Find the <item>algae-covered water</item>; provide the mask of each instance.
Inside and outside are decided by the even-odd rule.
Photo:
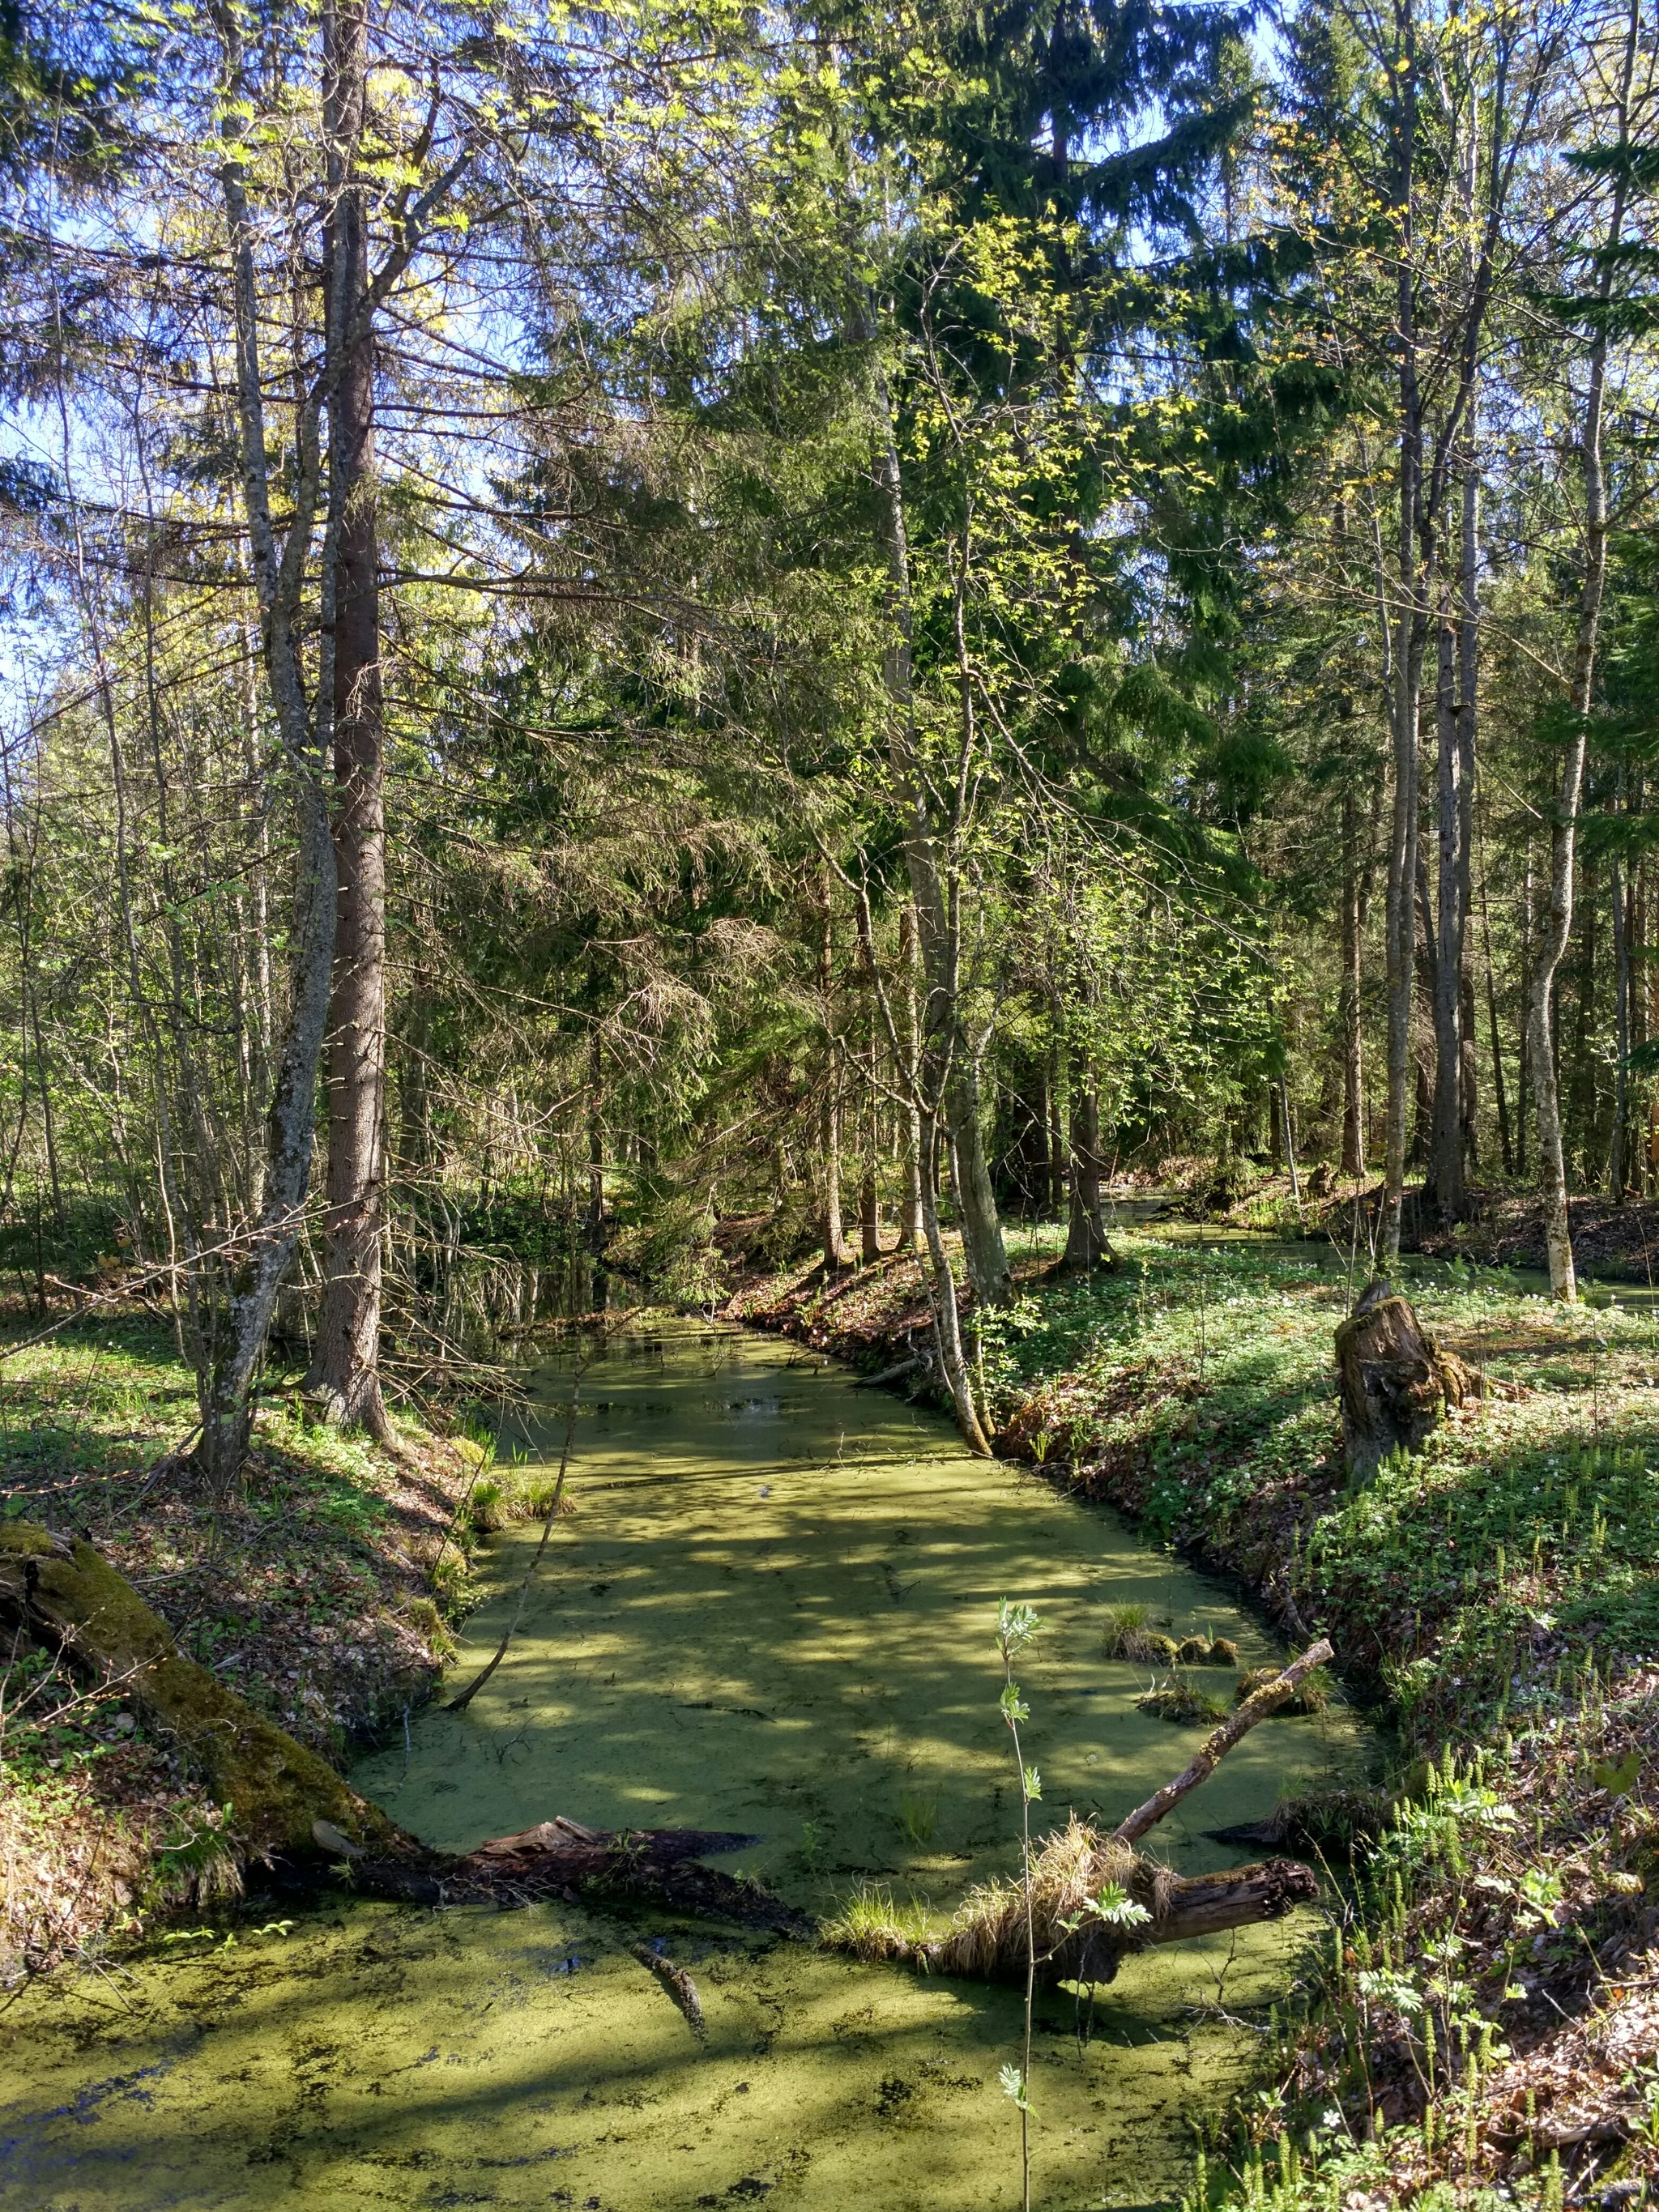
[[[762,1837],[733,1859],[806,1908],[825,1910],[864,1879],[948,1910],[971,1882],[1012,1868],[1018,1822],[991,1633],[1000,1595],[1034,1602],[1046,1629],[1023,1672],[1047,1820],[1076,1808],[1117,1816],[1186,1762],[1194,1736],[1134,1711],[1146,1672],[1100,1657],[1104,1607],[1141,1598],[1176,1625],[1232,1635],[1249,1663],[1273,1650],[1218,1587],[1139,1544],[1121,1520],[1010,1468],[967,1459],[942,1419],[854,1386],[843,1370],[781,1341],[689,1323],[613,1340],[584,1375],[571,1477],[577,1513],[559,1523],[507,1660],[463,1715],[431,1711],[353,1778],[426,1839],[460,1848],[562,1812],[599,1826],[697,1825]],[[346,1900],[277,1929],[169,1944],[135,1965],[30,1988],[0,2018],[0,2205],[44,2212],[222,2207],[575,2206],[615,2212],[771,2201],[817,2212],[965,2212],[1018,2203],[1018,2115],[997,2084],[1019,2040],[1017,1996],[860,1965],[806,1946],[568,1905],[435,1912]],[[1036,2203],[1048,2209],[1164,2204],[1179,2195],[1198,2112],[1218,2106],[1249,2057],[1249,2015],[1281,1988],[1294,1922],[1133,1959],[1095,2006],[1086,2043],[1070,1995],[1041,2000],[1032,2081]],[[1340,1717],[1265,1723],[1154,1839],[1182,1872],[1238,1858],[1205,1831],[1264,1815],[1284,1788],[1355,1762],[1354,1725]],[[489,1561],[496,1597],[472,1616],[455,1676],[465,1680],[498,1643],[537,1536],[529,1529],[497,1539]],[[629,1948],[644,1938],[693,1973],[708,2026],[706,2049]],[[568,1371],[549,1364],[529,1448],[556,1460]]]

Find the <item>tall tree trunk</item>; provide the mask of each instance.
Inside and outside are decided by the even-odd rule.
[[[989,1458],[992,1455],[975,1397],[962,1336],[957,1289],[938,1218],[937,1199],[939,1152],[943,1131],[936,1118],[924,1115],[922,1124],[921,1212],[924,1234],[932,1264],[929,1296],[940,1364],[963,1439],[975,1455]]]
[[[1086,1272],[1116,1264],[1103,1216],[1098,1094],[1093,1078],[1085,1076],[1073,1092],[1071,1119],[1071,1151],[1068,1235],[1061,1264],[1066,1268]]]
[[[1462,1219],[1467,1209],[1462,1109],[1463,920],[1460,908],[1462,881],[1461,759],[1455,686],[1455,635],[1448,608],[1443,606],[1437,629],[1437,811],[1438,836],[1437,911],[1433,969],[1433,1020],[1436,1054],[1428,1180],[1437,1220],[1445,1228]]]
[[[1345,781],[1342,801],[1344,869],[1341,898],[1341,978],[1339,1000],[1339,1024],[1342,1059],[1343,1095],[1340,1164],[1343,1174],[1358,1177],[1364,1173],[1364,1152],[1363,1083],[1361,863],[1358,845],[1358,814],[1350,782]]]
[[[1456,874],[1456,905],[1461,993],[1459,1118],[1465,1182],[1477,1165],[1479,1087],[1474,954],[1471,932],[1478,738],[1479,630],[1479,477],[1476,454],[1479,400],[1472,396],[1469,414],[1469,434],[1464,459],[1459,570],[1456,711],[1459,793],[1458,866]]]
[[[330,488],[337,520],[332,634],[337,918],[326,1066],[328,1124],[325,1281],[308,1386],[331,1419],[391,1440],[378,1372],[385,1206],[386,980],[385,724],[378,583],[378,537],[374,470],[374,332],[363,306],[368,294],[367,216],[369,186],[358,177],[355,158],[336,191],[326,247],[331,312],[343,323],[331,339],[342,361],[330,419]],[[326,15],[325,97],[335,143],[357,148],[363,131],[368,70],[368,15],[364,0],[338,0]]]
[[[1503,1059],[1484,866],[1481,889],[1482,931],[1486,1000],[1492,1066],[1493,1095],[1498,1128],[1501,1164],[1506,1178],[1516,1172]]]
[[[1395,212],[1398,230],[1397,319],[1399,432],[1398,514],[1392,714],[1395,791],[1387,898],[1388,1092],[1384,1180],[1377,1261],[1384,1273],[1398,1265],[1407,1159],[1415,960],[1419,682],[1423,638],[1418,562],[1419,509],[1424,448],[1423,406],[1419,380],[1413,207],[1418,77],[1413,0],[1395,0],[1396,41],[1400,61],[1395,117]]]
[[[591,1023],[588,1048],[586,1176],[587,1194],[584,1221],[586,1238],[589,1249],[596,1254],[602,1249],[606,1234],[605,1170],[604,1080],[604,1053],[600,1023],[596,1012]]]
[[[1526,862],[1522,872],[1522,1021],[1520,1024],[1520,1046],[1516,1069],[1516,1175],[1526,1176],[1526,1130],[1531,1129],[1533,1092],[1533,840],[1526,837]]]
[[[925,1240],[922,1206],[923,1136],[921,1114],[913,1097],[905,1101],[902,1114],[903,1184],[896,1249],[921,1249]],[[914,908],[908,900],[901,908],[899,933],[900,990],[902,1019],[902,1055],[912,1075],[912,1090],[921,1060],[920,1015],[915,987],[917,951]]]
[[[830,873],[826,864],[820,871],[819,994],[828,1050],[819,1112],[821,1183],[820,1229],[825,1272],[831,1274],[852,1264],[846,1241],[841,1196],[840,1159],[842,1146],[842,1043],[836,1031],[834,1012],[835,968],[834,919]]]
[[[1622,1202],[1626,1194],[1628,1095],[1627,1057],[1631,1048],[1631,1009],[1630,912],[1625,871],[1616,854],[1610,870],[1615,966],[1615,1066],[1613,1123],[1608,1160],[1608,1188],[1614,1202]]]
[[[276,1049],[264,1191],[259,1213],[198,1369],[200,1435],[193,1454],[212,1495],[226,1498],[240,1486],[252,1425],[252,1395],[279,1289],[301,1231],[313,1157],[316,1085],[327,1020],[336,921],[336,860],[307,684],[299,612],[309,568],[319,495],[319,408],[328,386],[297,408],[287,534],[279,541],[272,517],[252,213],[247,198],[248,168],[243,149],[245,64],[240,17],[228,8],[215,12],[225,57],[221,172],[230,238],[239,454],[246,530],[260,623],[262,655],[286,765],[292,778],[299,828],[288,1018]],[[332,532],[323,547],[323,584],[326,601],[336,555]],[[343,167],[331,143],[331,172]]]
[[[916,732],[912,657],[909,555],[902,481],[890,399],[884,374],[878,372],[877,479],[889,574],[890,641],[884,656],[884,677],[890,703],[890,759],[902,817],[904,851],[917,927],[925,994],[922,1018],[922,1061],[928,1069],[957,1161],[957,1191],[964,1255],[974,1294],[982,1303],[1000,1303],[1009,1293],[1010,1279],[1000,1220],[985,1155],[978,1072],[960,1000],[961,915],[957,886],[948,882],[953,841],[968,825],[951,820],[942,833],[935,816]]]
[[[873,1166],[866,1169],[860,1185],[860,1259],[867,1266],[881,1257],[878,1189]]]
[[[1598,318],[1590,344],[1588,387],[1579,447],[1585,495],[1584,562],[1570,695],[1574,722],[1565,749],[1552,823],[1548,904],[1532,975],[1528,1017],[1545,1233],[1552,1296],[1565,1303],[1577,1302],[1577,1288],[1571,1243],[1553,1006],[1556,974],[1569,942],[1572,927],[1577,822],[1585,763],[1588,719],[1595,691],[1596,651],[1606,576],[1608,526],[1602,446],[1607,344],[1604,318]],[[1630,96],[1640,22],[1639,0],[1632,0],[1618,104],[1617,137],[1621,155],[1630,145]],[[1620,241],[1626,193],[1626,166],[1616,175],[1597,300],[1603,310],[1611,298],[1614,273],[1611,255]]]

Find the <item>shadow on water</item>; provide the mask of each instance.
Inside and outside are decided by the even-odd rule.
[[[732,1861],[819,1911],[863,1878],[948,1910],[973,1882],[1011,1869],[1016,1827],[989,1634],[1000,1595],[1030,1598],[1048,1626],[1025,1676],[1046,1812],[1124,1810],[1182,1764],[1194,1739],[1135,1710],[1146,1673],[1100,1657],[1103,1607],[1139,1598],[1182,1631],[1205,1625],[1236,1638],[1249,1664],[1271,1648],[1221,1589],[1139,1543],[1121,1521],[1009,1468],[966,1460],[938,1417],[853,1390],[843,1371],[787,1343],[689,1323],[613,1341],[586,1372],[573,1469],[577,1513],[560,1528],[508,1658],[464,1714],[429,1710],[402,1745],[365,1761],[355,1778],[423,1837],[459,1846],[563,1812],[602,1826],[696,1824],[761,1836]],[[180,1944],[125,1972],[31,1990],[0,2021],[0,2204],[63,2212],[173,2206],[573,2205],[641,2212],[775,2196],[791,2206],[949,2212],[1008,2203],[1017,2179],[1018,2123],[996,2081],[1018,2037],[1013,1994],[864,1967],[807,1947],[592,1911],[574,1900],[520,1913],[416,1911],[351,1902],[234,1947]],[[1253,2042],[1237,2018],[1279,1992],[1295,1929],[1279,1926],[1134,1960],[1097,2002],[1086,2046],[1069,1995],[1042,2001],[1034,2075],[1039,2203],[1049,2208],[1167,2203],[1179,2193],[1196,2116],[1237,2080]],[[1355,1764],[1355,1725],[1344,1716],[1264,1724],[1159,1839],[1171,1862],[1191,1873],[1232,1858],[1205,1831],[1263,1816],[1286,1784]],[[464,1680],[496,1644],[537,1534],[503,1536],[489,1563],[500,1595],[473,1616],[456,1672]],[[706,2052],[628,1945],[657,1936],[697,1980],[709,2029]],[[520,1441],[532,1454],[557,1454],[569,1372],[562,1358],[538,1369]]]

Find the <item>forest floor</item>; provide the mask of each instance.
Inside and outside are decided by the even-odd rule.
[[[157,1465],[196,1425],[194,1385],[167,1329],[146,1318],[76,1323],[0,1364],[0,1514],[27,1516],[88,1538],[112,1560],[167,1622],[182,1648],[307,1744],[332,1757],[385,1732],[425,1698],[453,1647],[449,1630],[470,1601],[471,1522],[458,1528],[461,1506],[486,1518],[503,1510],[501,1483],[481,1473],[481,1447],[400,1421],[401,1458],[308,1421],[296,1390],[267,1397],[258,1412],[244,1501],[216,1517],[185,1478]],[[15,1648],[0,1655],[0,1987],[68,1959],[94,1960],[169,1906],[194,1899],[227,1873],[220,1814],[119,1693],[83,1695],[49,1654]]]
[[[1285,1810],[1284,1841],[1331,1855],[1342,1932],[1309,1955],[1291,2006],[1273,2023],[1259,2088],[1246,2112],[1245,2200],[1362,2211],[1404,2202],[1626,2204],[1659,2184],[1659,1318],[1644,1302],[1565,1310],[1521,1290],[1512,1274],[1408,1260],[1402,1283],[1438,1340],[1501,1386],[1449,1419],[1420,1455],[1352,1489],[1343,1468],[1332,1343],[1352,1291],[1345,1255],[1323,1249],[1121,1232],[1119,1268],[1082,1281],[1054,1274],[1055,1230],[1012,1240],[1018,1297],[982,1330],[976,1361],[1000,1451],[1132,1515],[1145,1533],[1243,1583],[1293,1638],[1329,1634],[1346,1680],[1391,1738],[1389,1777],[1369,1800]],[[896,1255],[827,1284],[817,1266],[742,1279],[726,1310],[732,1318],[783,1330],[875,1373],[927,1341],[927,1310],[915,1261]]]
[[[1224,1167],[1211,1159],[1170,1158],[1147,1178],[1142,1206],[1154,1194],[1176,1216],[1216,1227],[1291,1238],[1309,1237],[1365,1255],[1368,1228],[1380,1203],[1382,1184],[1374,1177],[1348,1178],[1326,1167],[1303,1170],[1293,1186],[1288,1170],[1237,1161]],[[1415,1190],[1407,1194],[1402,1242],[1406,1249],[1434,1257],[1469,1260],[1485,1267],[1541,1274],[1548,1268],[1542,1211],[1536,1192],[1488,1186],[1471,1191],[1468,1218],[1451,1229],[1439,1229],[1426,1218]],[[1654,1288],[1659,1275],[1659,1202],[1588,1194],[1571,1199],[1569,1208],[1576,1263],[1579,1274]]]

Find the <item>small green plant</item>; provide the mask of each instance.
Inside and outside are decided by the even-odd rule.
[[[1152,1608],[1146,1602],[1127,1601],[1109,1607],[1103,1655],[1109,1659],[1120,1659],[1139,1664],[1167,1662],[1173,1660],[1177,1648],[1173,1638],[1154,1629]]]
[[[801,1839],[799,1854],[802,1865],[810,1875],[815,1875],[822,1869],[825,1838],[822,1824],[811,1819],[805,1819],[801,1823]]]
[[[1004,1598],[999,1607],[996,1643],[1004,1673],[1004,1686],[998,1705],[1011,1736],[1021,1804],[1021,1889],[1025,1925],[1025,1976],[1022,2063],[1018,2069],[1005,2064],[999,2076],[1004,2093],[1016,2103],[1020,2115],[1022,2172],[1022,2212],[1030,2212],[1030,2081],[1036,1969],[1030,1805],[1042,1798],[1038,1770],[1024,1762],[1019,1727],[1030,1716],[1012,1674],[1013,1662],[1040,1633],[1041,1624],[1032,1607]]]
[[[479,1534],[495,1533],[505,1526],[507,1516],[502,1484],[492,1476],[479,1480],[474,1486],[468,1507],[470,1526]]]
[[[913,1897],[901,1905],[886,1886],[861,1881],[836,1914],[823,1924],[823,1939],[830,1948],[845,1949],[867,1962],[883,1960],[926,1943],[932,1929],[927,1906]]]
[[[921,1847],[931,1842],[936,1826],[938,1803],[936,1793],[907,1791],[902,1796],[898,1819],[901,1830],[912,1844]]]
[[[1177,1724],[1213,1724],[1226,1717],[1228,1708],[1224,1703],[1182,1679],[1173,1677],[1148,1689],[1135,1701],[1139,1709],[1154,1717]]]

